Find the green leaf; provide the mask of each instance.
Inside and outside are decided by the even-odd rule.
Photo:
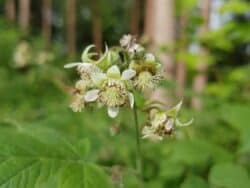
[[[235,187],[244,188],[248,188],[250,184],[250,179],[249,179],[247,171],[242,167],[235,164],[227,163],[229,164],[219,164],[214,166],[211,170],[209,176],[209,182],[213,185],[220,187],[231,188],[237,188]]]
[[[171,161],[182,163],[191,166],[195,166],[199,168],[206,166],[212,161],[216,162],[221,161],[229,161],[233,160],[231,154],[222,148],[216,145],[201,139],[192,139],[194,140],[190,140],[176,141],[175,143],[170,157]]]
[[[192,175],[190,175],[190,177],[189,175],[181,185],[180,188],[207,188],[209,187],[205,180],[204,180],[200,177]]]
[[[189,1],[183,0],[178,0],[180,1],[176,1],[176,3],[177,13],[180,14],[182,12],[186,12],[190,11],[195,8],[195,7],[197,4],[197,0],[187,0]]]
[[[90,148],[90,143],[88,139],[82,139],[77,143],[77,147],[76,145],[78,151],[82,156],[86,156],[89,152]]]
[[[54,131],[46,129],[41,129],[33,128],[25,129],[21,128],[17,129],[1,127],[0,136],[0,187],[3,188],[7,187],[16,188],[87,188],[112,187],[109,180],[103,170],[97,165],[85,160],[85,156],[89,149],[89,144],[87,140],[83,140],[79,142],[73,140],[67,139],[61,135]]]
[[[243,132],[249,129],[250,115],[249,117],[250,111],[250,106],[248,105],[230,104],[228,105],[224,105],[221,110],[222,118],[222,119],[230,124],[230,125],[238,130]]]
[[[227,13],[229,12],[237,14],[242,14],[247,13],[250,9],[250,4],[249,2],[237,1],[230,1],[226,3],[220,8],[221,13]]]
[[[176,179],[182,175],[184,173],[185,169],[184,165],[183,165],[180,163],[174,162],[163,160],[161,164],[162,171],[161,169],[160,174],[160,175],[162,178],[169,179]]]
[[[248,105],[241,105],[235,104],[232,104],[228,105],[224,105],[221,110],[221,118],[228,123],[240,133],[240,144],[239,151],[243,153],[250,153],[250,138],[249,140],[250,129],[249,125],[250,119],[250,115],[249,117],[250,111],[250,106]]]

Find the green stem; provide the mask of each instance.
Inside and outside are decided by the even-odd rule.
[[[143,186],[142,169],[142,161],[141,152],[140,135],[138,119],[137,109],[136,105],[134,105],[134,109],[133,110],[135,126],[136,136],[136,170],[140,180],[140,186],[141,188],[145,186]]]

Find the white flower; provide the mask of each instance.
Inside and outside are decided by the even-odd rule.
[[[131,53],[141,52],[145,50],[142,46],[136,43],[136,38],[129,34],[125,35],[120,39],[120,45],[130,52]]]
[[[94,45],[90,45],[83,51],[82,56],[82,62],[73,62],[65,65],[64,68],[71,68],[76,67],[78,72],[83,80],[84,80],[90,84],[91,84],[91,79],[93,74],[94,75],[102,72],[101,68],[98,67],[98,64],[104,59],[105,59],[108,54],[108,48],[106,45],[105,53],[97,60],[90,59],[94,56],[98,54],[94,53],[89,53],[90,49],[94,47]]]
[[[128,49],[129,52],[134,53],[139,52],[143,52],[145,50],[141,45],[134,43],[136,44],[132,44]]]
[[[102,73],[94,74],[92,77],[93,83],[95,83],[98,89],[94,89],[89,91],[85,94],[85,101],[90,102],[96,101],[97,100],[108,107],[108,112],[109,116],[113,118],[117,116],[119,112],[119,107],[123,105],[129,100],[130,106],[132,109],[134,105],[134,97],[132,93],[128,91],[127,87],[125,82],[135,76],[136,72],[132,69],[128,69],[124,70],[121,75],[119,68],[115,65],[108,69],[106,74]]]
[[[134,86],[138,89],[142,91],[149,88],[154,88],[158,84],[160,80],[162,80],[161,68],[162,68],[161,64],[157,61],[154,55],[150,53],[146,53],[143,57],[142,61],[135,61],[137,60],[132,61],[129,65],[129,69],[130,68],[136,71],[137,75],[136,76],[133,80]]]
[[[182,101],[180,101],[176,106],[171,109],[167,111],[159,111],[154,114],[150,121],[150,125],[145,126],[142,131],[143,138],[148,138],[152,140],[162,140],[164,136],[169,135],[170,135],[173,133],[175,125],[178,126],[187,126],[191,124],[193,120],[191,120],[188,122],[183,124],[178,120],[177,116],[182,104]]]
[[[85,80],[87,82],[91,82],[91,78],[93,74],[100,73],[101,71],[102,70],[95,65],[90,63],[82,62],[73,62],[68,64],[67,64],[63,67],[66,68],[70,68],[77,67],[77,70],[80,75],[81,79]]]
[[[132,35],[128,34],[127,35],[123,35],[123,36],[120,40],[120,45],[123,47],[127,48],[127,49],[132,45],[135,43],[135,39]]]

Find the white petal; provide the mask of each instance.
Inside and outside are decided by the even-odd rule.
[[[151,53],[147,53],[145,56],[146,61],[152,61],[150,62],[155,61],[155,56]]]
[[[193,117],[191,120],[185,123],[181,123],[177,118],[176,120],[176,126],[188,126],[193,123]]]
[[[108,115],[112,118],[114,118],[118,115],[119,111],[119,107],[109,107],[108,110]]]
[[[94,89],[89,91],[85,94],[84,98],[86,102],[91,102],[97,100],[99,91],[98,89]]]
[[[162,136],[155,134],[153,134],[146,137],[142,137],[144,138],[148,138],[153,141],[160,141],[164,138]]]
[[[121,79],[124,80],[128,80],[132,78],[136,75],[136,71],[135,71],[132,69],[127,69],[123,71],[122,74]]]
[[[102,73],[95,73],[91,75],[91,78],[94,83],[98,86],[100,86],[106,78],[106,74]]]
[[[117,65],[114,65],[108,69],[107,72],[107,76],[112,78],[116,78],[119,79],[120,77],[120,71]]]
[[[142,138],[145,139],[147,138],[153,141],[159,141],[163,139],[163,137],[157,134],[155,134],[153,129],[151,128],[153,127],[149,127],[145,126],[144,128],[143,126],[142,135],[143,135]]]
[[[82,64],[82,62],[75,62],[71,63],[64,65],[64,68],[70,68],[78,66]]]
[[[165,125],[165,130],[167,131],[171,131],[173,129],[174,123],[174,119],[170,118],[172,119],[169,119]]]
[[[131,108],[135,107],[134,106],[134,96],[130,91],[128,94],[130,105]]]
[[[84,62],[83,63],[82,62],[80,66],[87,67],[88,68],[94,66],[93,64]]]

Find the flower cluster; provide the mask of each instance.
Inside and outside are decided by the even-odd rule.
[[[74,112],[81,112],[86,104],[95,102],[100,106],[106,106],[108,110],[108,115],[113,118],[117,116],[119,112],[119,108],[125,106],[130,106],[130,108],[134,108],[134,97],[133,92],[136,90],[143,91],[148,88],[154,88],[158,81],[162,79],[162,66],[152,53],[147,53],[143,47],[140,44],[136,43],[136,39],[130,35],[124,35],[120,41],[120,46],[111,48],[110,49],[106,46],[105,52],[100,54],[95,53],[91,51],[94,45],[88,46],[83,52],[81,58],[81,62],[73,62],[64,66],[66,68],[71,68],[75,67],[79,75],[79,79],[75,85],[75,90],[72,101],[70,106]],[[175,126],[185,126],[191,124],[192,121],[183,124],[178,120],[177,115],[181,107],[182,103],[181,101],[178,105],[171,109],[167,110],[163,110],[162,107],[157,107],[152,104],[147,107],[149,107],[147,111],[150,112],[149,120],[146,125],[142,130],[143,138],[148,138],[154,140],[162,140],[164,136],[172,134]],[[149,111],[155,111],[153,113]]]
[[[149,120],[148,124],[145,126],[144,127],[142,131],[143,137],[144,138],[148,138],[155,141],[160,140],[162,140],[164,136],[171,135],[172,135],[173,132],[175,128],[175,126],[187,126],[191,124],[193,120],[192,119],[188,122],[184,123],[181,123],[177,117],[179,111],[180,111],[182,103],[182,101],[176,105],[176,106],[171,109],[167,110],[162,110],[158,108],[153,113]]]
[[[95,46],[93,45],[88,46],[83,52],[81,58],[82,62],[75,62],[65,65],[65,68],[69,68],[76,67],[80,79],[75,83],[75,90],[72,102],[70,106],[74,112],[80,112],[84,107],[86,103],[95,102],[102,106],[107,106],[109,116],[113,118],[116,117],[119,112],[119,108],[126,105],[133,108],[134,104],[133,90],[143,90],[154,87],[161,78],[161,65],[154,56],[153,54],[147,53],[143,47],[136,43],[136,39],[130,35],[125,35],[120,41],[120,47],[116,47],[108,49],[107,45],[104,53],[99,55],[90,50]]]

